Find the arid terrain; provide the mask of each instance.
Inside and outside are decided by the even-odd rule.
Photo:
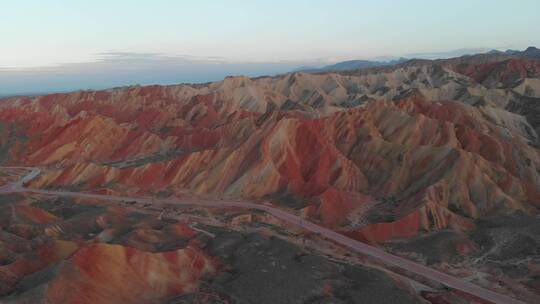
[[[489,302],[366,255],[259,210],[217,205],[219,201],[232,200],[270,206],[388,252],[525,303],[540,303],[540,49],[530,48],[523,52],[482,54],[443,60],[412,60],[390,66],[332,72],[294,73],[271,77],[249,78],[237,75],[215,83],[124,87],[101,91],[82,91],[33,97],[16,97],[0,100],[0,187],[15,183],[30,170],[10,167],[40,168],[40,174],[22,185],[30,189],[148,198],[147,202],[85,198],[25,192],[0,193],[0,303],[400,303],[469,304]],[[168,199],[217,201],[213,208],[160,203]]]

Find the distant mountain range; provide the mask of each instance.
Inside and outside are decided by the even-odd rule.
[[[422,54],[418,54],[410,57],[402,57],[397,59],[381,61],[379,60],[348,60],[317,68],[318,67],[302,67],[294,71],[296,72],[301,72],[314,73],[336,71],[356,70],[357,69],[391,66],[401,64],[411,60],[424,59]],[[465,57],[485,54],[492,55],[507,55],[510,57],[520,57],[525,58],[540,59],[540,49],[532,46],[523,51],[509,49],[505,51],[496,50],[496,49],[481,53],[465,54],[458,57]],[[433,57],[433,54],[426,54],[427,57]],[[464,53],[463,49],[458,52]],[[441,56],[445,55],[441,52]]]
[[[341,71],[348,70],[386,66],[394,65],[402,63],[410,60],[406,58],[399,58],[399,59],[387,61],[380,61],[358,60],[351,60],[339,62],[335,64],[329,65],[319,68],[313,68],[307,67],[301,68],[296,71],[300,72],[307,72],[311,73],[316,72]]]
[[[525,51],[511,50],[502,51],[496,50],[492,50],[488,53],[495,54],[504,54],[521,57],[536,59],[540,59],[540,49],[530,46],[532,47],[528,47]]]

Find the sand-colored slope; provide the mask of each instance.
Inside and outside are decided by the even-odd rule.
[[[31,183],[31,187],[60,187],[141,194],[174,193],[275,200],[281,204],[292,206],[328,225],[356,231],[383,231],[380,236],[363,236],[376,240],[413,235],[428,230],[468,228],[471,218],[478,218],[490,213],[517,210],[534,213],[540,204],[540,159],[533,116],[521,116],[527,98],[533,98],[537,62],[519,59],[496,62],[470,62],[409,65],[367,73],[329,73],[317,74],[295,73],[283,76],[252,79],[245,77],[229,77],[219,82],[201,85],[131,87],[105,91],[56,94],[33,98],[13,98],[0,103],[0,139],[6,148],[3,161],[38,166],[48,166],[41,177]],[[530,77],[513,85],[521,77]],[[507,111],[511,105],[517,114]],[[499,82],[495,86],[487,78]]]

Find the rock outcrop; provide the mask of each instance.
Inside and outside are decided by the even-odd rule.
[[[540,68],[538,61],[527,59],[481,60],[474,57],[467,59],[402,64],[395,67],[356,73],[299,73],[264,78],[229,77],[220,82],[198,85],[132,87],[101,91],[91,91],[4,100],[0,105],[0,120],[5,163],[46,167],[42,175],[29,186],[138,194],[198,195],[248,199],[269,199],[278,204],[291,204],[328,226],[374,241],[413,236],[425,231],[470,228],[474,219],[493,213],[517,210],[535,214],[540,204],[540,153],[538,149],[538,119],[525,110],[534,106]]]

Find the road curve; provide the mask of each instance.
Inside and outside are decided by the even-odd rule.
[[[0,193],[17,192],[25,192],[58,196],[96,199],[114,201],[135,201],[141,203],[155,203],[210,207],[237,207],[264,211],[284,221],[318,234],[339,244],[349,248],[356,252],[381,260],[386,263],[444,285],[496,304],[526,304],[520,301],[447,274],[389,253],[381,249],[355,240],[309,221],[305,219],[277,208],[266,205],[239,201],[182,200],[174,198],[162,199],[143,197],[126,197],[76,192],[35,189],[23,187],[25,183],[38,176],[41,172],[39,168],[26,168],[32,171],[17,182],[8,184],[0,188]],[[22,168],[24,167],[9,167],[13,168]]]

